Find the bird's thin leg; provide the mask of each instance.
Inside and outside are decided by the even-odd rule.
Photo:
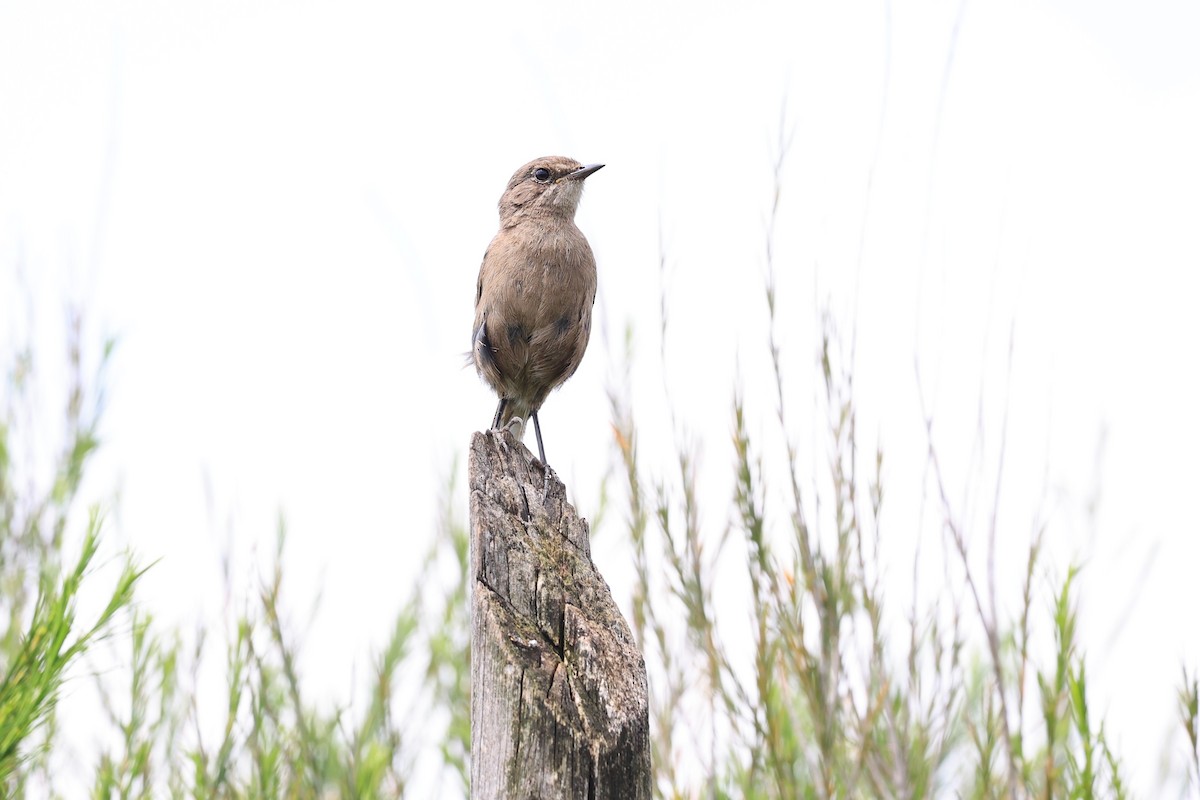
[[[551,475],[552,471],[547,462],[545,456],[537,413],[535,412],[531,414],[539,451],[539,457],[543,466],[543,478],[542,497],[541,501],[544,508],[550,491]]]
[[[502,414],[508,402],[508,397],[501,397],[499,402],[491,428],[494,430],[498,428]]]
[[[539,451],[539,457],[544,466],[548,466],[544,452],[542,437],[540,430],[540,425],[538,419],[537,413],[536,411],[531,414],[534,428]]]

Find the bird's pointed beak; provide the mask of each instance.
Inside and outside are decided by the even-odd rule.
[[[583,180],[606,165],[602,164],[593,164],[581,167],[565,175],[563,179],[574,180]]]

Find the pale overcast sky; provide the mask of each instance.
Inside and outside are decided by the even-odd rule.
[[[288,568],[298,617],[323,585],[323,610],[306,634],[310,681],[343,695],[347,658],[381,642],[432,534],[437,494],[472,432],[489,423],[495,398],[463,364],[478,263],[496,225],[496,201],[511,171],[536,155],[561,154],[609,166],[589,180],[578,220],[599,258],[598,322],[584,367],[541,413],[548,457],[589,516],[613,453],[604,391],[628,321],[637,331],[634,390],[648,464],[669,470],[672,432],[662,393],[670,386],[682,429],[702,446],[707,526],[718,535],[728,514],[732,380],[740,368],[756,431],[773,431],[763,295],[766,226],[781,128],[791,133],[776,231],[783,345],[806,461],[821,464],[826,446],[812,418],[819,312],[829,306],[846,335],[857,320],[856,384],[866,448],[881,440],[887,453],[890,582],[906,594],[915,540],[938,552],[937,528],[917,529],[925,448],[916,374],[936,415],[935,440],[959,497],[969,477],[991,480],[971,459],[994,465],[1006,395],[1010,404],[999,574],[1014,585],[1043,489],[1048,496],[1053,564],[1081,561],[1082,629],[1096,703],[1143,796],[1152,796],[1162,752],[1172,747],[1178,665],[1200,661],[1200,527],[1193,509],[1200,478],[1200,315],[1200,10],[1194,3],[980,2],[909,3],[420,4],[303,2],[29,3],[0,6],[0,332],[6,352],[28,323],[21,283],[32,287],[43,362],[52,362],[64,296],[85,301],[93,334],[119,335],[102,456],[88,492],[120,497],[114,535],[157,563],[140,590],[144,604],[180,625],[220,613],[220,553],[231,544],[242,571],[269,553],[280,508],[290,521]],[[613,527],[597,533],[596,561],[628,608],[628,549]],[[665,255],[670,324],[659,359],[660,244]],[[1081,512],[1098,479],[1102,494],[1094,536]],[[972,447],[981,414],[988,428],[981,453]]]

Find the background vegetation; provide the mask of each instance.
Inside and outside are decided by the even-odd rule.
[[[996,544],[996,523],[976,537],[948,502],[936,451],[928,455],[948,557],[955,566],[930,604],[895,610],[881,580],[880,519],[887,498],[882,451],[860,453],[853,381],[833,319],[823,319],[819,363],[827,472],[809,489],[801,470],[783,368],[791,360],[776,346],[774,281],[768,273],[764,305],[771,316],[775,419],[761,437],[751,435],[744,397],[765,387],[737,387],[732,393],[728,524],[717,542],[702,535],[701,514],[724,512],[726,501],[702,499],[696,485],[695,444],[680,444],[674,475],[652,475],[639,459],[639,432],[626,371],[613,380],[609,395],[621,490],[607,492],[606,524],[625,532],[635,568],[630,622],[651,670],[655,792],[662,797],[991,797],[1102,798],[1126,796],[1121,759],[1088,703],[1087,664],[1077,648],[1074,567],[1045,563],[1040,529],[1028,553],[1019,609],[1006,616],[998,603],[994,574],[972,571],[968,543]],[[107,522],[102,508],[78,508],[79,486],[99,445],[105,366],[113,346],[82,341],[77,313],[68,335],[66,396],[51,404],[33,402],[34,348],[6,353],[0,452],[0,788],[5,797],[70,796],[56,760],[65,726],[95,726],[100,746],[76,767],[95,797],[275,798],[280,797],[397,797],[409,791],[415,763],[433,742],[440,761],[434,784],[411,794],[455,795],[467,792],[469,748],[467,538],[453,477],[440,501],[440,524],[421,574],[433,576],[401,604],[388,644],[375,654],[365,694],[329,708],[306,695],[298,640],[281,615],[283,523],[273,567],[252,597],[231,597],[229,625],[202,637],[191,651],[136,603],[138,577],[153,567],[122,558],[97,568]],[[749,610],[752,653],[731,653],[728,614],[715,600],[717,559],[744,557],[745,594],[731,601]],[[1179,716],[1191,748],[1164,790],[1183,795],[1200,789],[1198,675],[1185,669],[1179,689]],[[95,685],[104,714],[91,719],[62,719],[56,706],[66,682]],[[225,686],[220,696],[200,696],[195,672],[204,657],[224,663]],[[776,475],[764,466],[764,440],[784,445],[787,469]],[[54,437],[33,435],[49,406],[63,412]],[[199,721],[201,709],[218,709],[225,722],[215,737]],[[117,667],[97,671],[88,660],[100,647],[113,650]],[[784,487],[785,508],[770,502],[768,487]],[[85,586],[101,601],[80,603]]]

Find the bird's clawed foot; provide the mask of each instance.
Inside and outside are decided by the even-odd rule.
[[[498,432],[509,432],[517,442],[522,441],[525,432],[526,420],[519,416],[514,417],[501,427],[500,423],[509,400],[503,396],[499,401],[492,424],[491,430]],[[533,423],[538,449],[538,459],[543,468],[543,502],[549,493],[552,471],[547,462],[537,413],[533,412],[530,416]],[[501,436],[501,445],[507,452],[507,444]]]

